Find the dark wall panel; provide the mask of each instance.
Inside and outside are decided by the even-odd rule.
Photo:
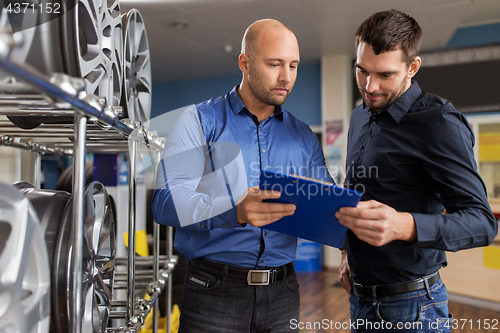
[[[422,67],[415,77],[422,90],[441,96],[451,101],[456,108],[462,112],[500,111],[500,60],[459,64],[442,66]]]

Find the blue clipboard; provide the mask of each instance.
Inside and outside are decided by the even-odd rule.
[[[339,248],[348,229],[341,224],[334,214],[342,207],[356,207],[363,193],[339,187],[332,184],[298,176],[288,175],[261,170],[259,189],[273,190],[281,192],[281,197],[277,199],[270,199],[266,201],[296,204],[296,210],[293,215],[284,217],[278,221],[262,227],[262,229],[270,230]]]

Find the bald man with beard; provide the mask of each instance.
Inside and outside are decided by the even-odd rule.
[[[292,332],[298,330],[292,324],[299,320],[300,297],[293,262],[296,254],[297,238],[259,228],[294,213],[296,206],[289,204],[262,202],[267,199],[280,197],[280,192],[258,190],[260,169],[317,178],[329,182],[333,182],[326,168],[323,152],[317,137],[308,126],[282,107],[294,85],[300,60],[299,49],[296,37],[286,26],[276,20],[266,19],[253,22],[244,33],[238,64],[242,74],[241,83],[233,88],[228,94],[208,100],[188,108],[181,116],[167,137],[164,151],[158,170],[157,185],[152,201],[152,207],[157,223],[177,227],[174,245],[179,252],[190,260],[181,307],[180,332],[235,332]]]

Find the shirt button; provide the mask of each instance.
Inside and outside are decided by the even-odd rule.
[[[260,263],[263,263],[263,260],[260,260]]]
[[[262,127],[259,127],[260,130],[262,130]]]
[[[370,117],[371,121],[375,121],[376,120],[376,116],[374,115],[373,115]]]
[[[267,232],[264,232],[264,236],[267,236]]]
[[[202,224],[199,226],[203,229],[206,227],[204,226],[206,225]]]
[[[265,153],[266,152],[264,148],[262,151],[262,153]]]
[[[226,228],[227,225],[225,223],[222,225],[224,229],[225,228]]]

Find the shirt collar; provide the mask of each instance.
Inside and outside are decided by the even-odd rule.
[[[229,96],[229,101],[231,105],[232,110],[235,115],[240,113],[241,111],[246,110],[247,110],[245,106],[241,100],[237,92],[237,87],[238,89],[239,85],[237,85],[230,91]],[[283,120],[283,114],[282,107],[280,106],[276,106],[274,114],[275,117],[280,120]]]
[[[417,82],[412,80],[412,84],[408,90],[400,96],[396,102],[389,106],[388,111],[397,123],[399,123],[409,110],[414,103],[420,96],[422,92]]]
[[[399,124],[403,118],[410,109],[411,107],[420,96],[422,92],[417,82],[412,79],[412,84],[396,101],[386,109],[383,111],[386,111],[392,116],[395,121]],[[371,109],[367,109],[370,111],[371,113]]]

